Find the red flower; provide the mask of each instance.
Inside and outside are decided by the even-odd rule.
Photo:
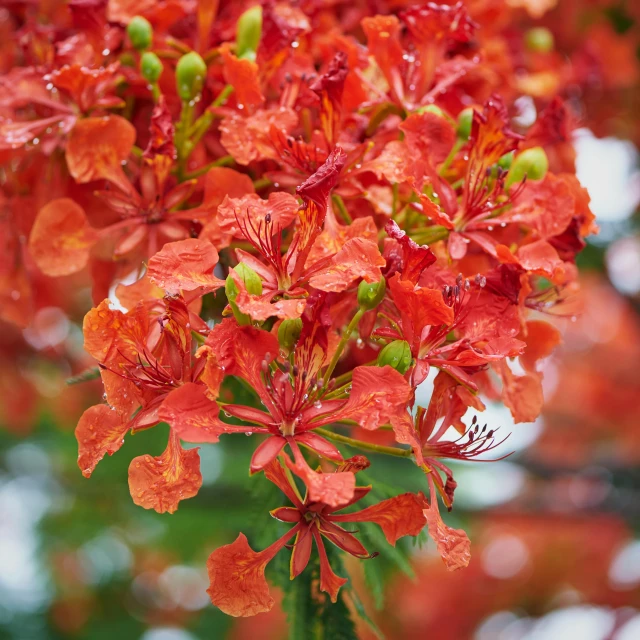
[[[306,497],[302,500],[296,488],[287,477],[280,462],[273,460],[265,470],[266,477],[280,488],[294,506],[275,509],[271,513],[274,518],[294,525],[285,535],[261,552],[255,552],[249,547],[245,536],[241,533],[234,543],[221,547],[212,553],[207,563],[210,581],[208,592],[214,605],[233,616],[248,616],[270,610],[273,604],[264,575],[265,567],[286,544],[295,535],[291,560],[291,579],[295,578],[307,566],[314,542],[320,559],[320,589],[328,593],[332,601],[336,602],[339,590],[347,581],[334,573],[329,563],[323,540],[325,538],[344,551],[360,559],[372,557],[354,535],[343,528],[341,523],[373,522],[380,526],[388,542],[394,546],[398,538],[408,535],[418,535],[426,521],[422,508],[424,499],[411,493],[402,494],[359,511],[341,514],[337,512],[359,501],[369,493],[371,487],[357,487],[352,499],[333,505]],[[285,457],[286,464],[295,471],[296,467]]]

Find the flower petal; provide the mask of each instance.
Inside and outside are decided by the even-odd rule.
[[[329,266],[315,273],[310,279],[310,285],[325,292],[341,292],[348,288],[357,280],[361,278],[368,282],[376,282],[380,280],[381,274],[381,269],[387,263],[380,253],[377,244],[373,241],[361,238],[354,238],[347,241],[341,249],[333,257]]]
[[[445,524],[435,506],[431,506],[423,510],[427,521],[428,529],[429,534],[436,544],[447,570],[452,571],[468,566],[470,559],[470,542],[466,533],[460,529],[453,529]]]
[[[357,421],[364,429],[373,430],[387,423],[402,419],[405,413],[413,390],[401,374],[387,364],[383,367],[374,367],[364,366],[356,367],[353,371],[351,392],[347,403],[334,419],[338,420],[347,418]]]
[[[206,386],[194,383],[186,383],[173,391],[166,397],[158,412],[159,419],[169,423],[179,437],[187,442],[206,443],[217,443],[221,434],[227,433],[250,432],[252,427],[226,424],[218,418],[219,406],[207,396]]]
[[[128,477],[129,487],[134,503],[147,509],[153,509],[159,513],[175,513],[181,500],[195,496],[202,484],[202,478],[200,470],[200,458],[197,449],[184,450],[181,446],[177,436],[172,430],[166,450],[158,457],[154,457],[148,454],[134,458],[129,466]]]
[[[77,122],[68,139],[66,150],[66,159],[70,174],[77,182],[82,184],[96,180],[105,179],[116,185],[126,193],[132,190],[131,184],[122,170],[122,163],[128,158],[136,138],[136,131],[132,124],[124,118],[116,115],[81,119]]]
[[[97,232],[89,225],[84,210],[75,202],[68,198],[60,198],[50,202],[39,211],[29,236],[29,247],[31,255],[42,272],[49,276],[56,277],[69,275],[83,269],[88,262],[91,250],[97,239]]]
[[[247,617],[271,610],[275,601],[270,594],[268,585],[264,575],[265,567],[285,544],[290,537],[300,528],[296,526],[269,547],[261,552],[254,552],[249,545],[246,537],[242,532],[234,542],[216,549],[210,556],[207,562],[210,585],[207,591],[213,604],[229,615],[236,617]]]
[[[213,275],[213,270],[218,262],[218,253],[212,244],[205,240],[193,239],[187,239],[166,244],[163,248],[150,259],[147,273],[150,280],[169,293],[174,294],[184,291],[192,291],[200,289],[203,294],[214,291],[224,286],[225,282]]]
[[[75,435],[78,443],[78,465],[84,476],[88,478],[105,454],[113,455],[123,444],[125,435],[128,430],[129,426],[120,414],[106,405],[100,404],[88,408],[81,417],[75,431]]]
[[[379,525],[389,543],[395,546],[396,541],[401,537],[408,535],[417,536],[425,526],[426,520],[423,510],[424,501],[411,493],[405,493],[381,502],[354,513],[331,515],[330,520],[334,522],[373,522]]]
[[[318,551],[320,562],[320,589],[329,594],[330,598],[333,603],[337,602],[337,599],[340,588],[347,583],[347,579],[342,578],[334,573],[330,565],[324,545],[320,533],[315,527],[312,531]]]

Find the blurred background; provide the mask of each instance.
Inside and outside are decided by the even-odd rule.
[[[573,136],[578,176],[589,191],[601,230],[581,255],[583,313],[557,320],[565,344],[545,363],[546,408],[537,423],[513,425],[508,410],[491,405],[480,419],[510,436],[499,453],[517,452],[501,462],[454,465],[457,482],[456,507],[446,522],[467,529],[473,543],[470,568],[449,575],[429,542],[387,550],[378,559],[346,565],[371,624],[356,622],[360,638],[463,640],[637,640],[640,636],[640,183],[638,110],[640,106],[640,2],[536,2],[551,9],[537,22],[553,31],[557,50],[582,80],[568,97],[580,120]],[[240,529],[258,543],[276,538],[264,506],[276,507],[262,485],[246,475],[251,449],[245,439],[223,438],[220,444],[200,447],[204,485],[197,497],[182,503],[174,516],[147,511],[132,504],[127,485],[127,466],[135,455],[162,452],[167,434],[161,427],[129,437],[120,452],[100,464],[89,481],[77,470],[74,428],[83,409],[96,402],[102,392],[98,380],[67,386],[66,378],[93,365],[82,349],[81,315],[90,305],[88,291],[68,280],[54,281],[35,276],[34,288],[39,308],[30,327],[18,330],[11,315],[19,313],[20,291],[12,291],[13,306],[0,310],[0,636],[12,640],[101,639],[146,640],[279,639],[288,637],[285,616],[279,608],[248,620],[231,620],[209,605],[205,560],[215,547],[233,540]],[[417,472],[391,460],[373,458],[370,475],[396,493],[418,481]],[[522,98],[521,117],[535,117],[536,101]],[[366,545],[376,550],[374,537]],[[420,392],[429,394],[429,381]]]

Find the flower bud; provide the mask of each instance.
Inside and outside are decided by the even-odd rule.
[[[465,141],[468,140],[471,134],[474,112],[473,108],[469,107],[460,112],[458,117],[457,136],[460,139]]]
[[[513,162],[514,155],[513,152],[508,152],[499,159],[497,163],[501,168],[505,170],[509,170]]]
[[[427,113],[432,113],[440,117],[446,117],[442,109],[435,105],[431,104],[426,106],[421,107],[416,110],[416,113],[420,114]]]
[[[363,280],[359,284],[357,295],[357,299],[359,306],[367,310],[371,310],[378,306],[383,300],[386,290],[386,282],[383,275],[379,282],[369,283]]]
[[[388,365],[395,369],[402,374],[406,373],[412,362],[412,356],[410,346],[405,340],[395,340],[384,347],[379,353],[377,359],[377,366],[382,366]]]
[[[193,51],[182,56],[178,62],[176,69],[176,81],[178,94],[182,100],[187,101],[193,100],[201,93],[207,73],[207,67],[201,56],[197,53]]]
[[[127,26],[127,33],[133,47],[139,51],[143,51],[150,46],[153,38],[153,29],[150,23],[146,19],[141,16],[134,16]]]
[[[297,318],[295,319],[286,319],[282,321],[278,328],[278,341],[281,346],[286,349],[291,349],[297,342],[300,336],[302,329],[302,318]]]
[[[233,279],[232,275],[229,275],[226,280],[225,285],[225,291],[229,305],[230,306],[234,316],[239,325],[249,325],[251,322],[251,318],[246,314],[240,311],[235,302],[237,296],[239,292],[238,286]]]
[[[541,53],[548,53],[554,49],[554,39],[553,35],[549,29],[542,27],[537,27],[529,30],[525,36],[525,44],[530,51]]]
[[[548,160],[544,149],[540,147],[534,147],[523,151],[516,156],[510,169],[505,184],[507,188],[513,184],[521,181],[526,177],[530,180],[541,180],[546,175],[548,168]]]
[[[263,290],[261,277],[256,272],[244,263],[240,262],[237,266],[233,268],[233,269],[243,281],[247,290],[247,292],[253,295],[261,295]]]
[[[146,52],[141,56],[140,69],[141,74],[150,84],[156,84],[163,71],[163,65],[157,55],[152,52]]]
[[[261,38],[262,26],[262,6],[256,5],[243,13],[239,18],[237,23],[236,44],[236,54],[238,58],[243,58],[255,60],[258,47]]]

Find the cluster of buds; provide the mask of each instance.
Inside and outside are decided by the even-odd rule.
[[[566,144],[572,116],[560,98],[538,97],[540,114],[533,126],[514,128],[515,89],[482,48],[491,40],[461,2],[455,5],[391,3],[397,12],[372,16],[368,1],[341,8],[333,3],[221,3],[179,4],[177,22],[157,3],[144,3],[144,16],[131,15],[132,3],[69,1],[64,18],[48,15],[48,28],[36,24],[30,3],[16,17],[24,33],[19,65],[4,75],[1,86],[0,150],[12,158],[4,202],[10,211],[22,211],[27,184],[33,217],[26,243],[12,242],[25,228],[16,214],[3,219],[11,255],[1,276],[4,319],[25,320],[40,301],[36,284],[41,277],[91,284],[95,306],[84,318],[85,349],[98,363],[106,400],[83,413],[76,430],[81,471],[88,478],[105,454],[116,454],[127,434],[167,423],[171,433],[163,455],[135,457],[129,468],[130,495],[140,507],[172,513],[202,485],[199,453],[181,443],[216,443],[222,435],[248,434],[256,444],[247,471],[277,486],[291,504],[270,513],[292,528],[264,551],[253,551],[244,535],[211,553],[208,563],[211,602],[229,615],[246,616],[269,610],[273,604],[264,575],[266,564],[292,540],[291,578],[303,572],[315,547],[319,558],[319,589],[335,601],[345,580],[331,569],[324,540],[359,559],[372,557],[344,523],[376,522],[390,544],[427,529],[449,570],[467,566],[471,554],[467,534],[444,524],[439,505],[452,509],[456,483],[445,459],[471,460],[497,447],[495,426],[481,428],[465,415],[485,409],[484,398],[505,403],[517,423],[534,421],[543,403],[539,361],[551,353],[561,336],[542,314],[570,312],[576,285],[575,257],[595,228],[586,191],[579,185]],[[358,486],[355,474],[369,466],[369,453],[396,456],[424,472],[424,492],[403,494],[355,511],[349,508],[375,488]],[[239,379],[254,395],[252,404],[229,403],[230,378]],[[432,372],[433,394],[423,407],[416,400],[416,390]],[[547,50],[554,45],[530,32],[520,46]],[[361,454],[345,459],[344,446]]]

